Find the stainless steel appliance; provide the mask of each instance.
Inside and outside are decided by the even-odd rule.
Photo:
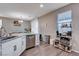
[[[27,35],[26,38],[26,49],[31,48],[35,46],[35,35]]]

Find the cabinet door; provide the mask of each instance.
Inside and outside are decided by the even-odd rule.
[[[3,44],[2,45],[2,55],[5,56],[17,56],[21,54],[21,39],[19,38],[5,43]]]
[[[13,56],[14,54],[14,45],[15,43],[13,39],[12,41],[8,42],[2,44],[2,55],[5,56]]]
[[[20,55],[26,48],[26,38],[27,37],[23,36],[17,39],[15,45],[17,45],[13,47],[16,49],[16,51],[14,51],[15,56],[16,55]]]
[[[21,38],[19,38],[15,40],[15,43],[13,47],[14,55],[17,56],[21,54]]]
[[[24,36],[22,37],[20,37],[11,41],[7,42],[3,44],[2,45],[2,55],[5,56],[17,56],[21,54],[26,48],[26,40]]]
[[[23,52],[26,48],[26,36],[23,36],[21,39],[21,52]]]

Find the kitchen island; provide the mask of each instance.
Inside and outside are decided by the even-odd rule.
[[[39,45],[37,41],[37,37],[38,38],[40,37],[36,34],[30,33],[16,33],[11,35],[16,37],[14,37],[9,39],[1,40],[1,43],[0,43],[2,47],[1,49],[2,55],[3,56],[19,56],[26,48],[26,39],[27,41],[26,36],[31,35],[35,35],[35,46],[38,45]],[[38,39],[38,41],[39,41],[39,40]]]

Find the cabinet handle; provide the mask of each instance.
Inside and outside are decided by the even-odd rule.
[[[12,46],[14,47],[14,51],[18,50],[17,49],[17,46],[16,45]]]

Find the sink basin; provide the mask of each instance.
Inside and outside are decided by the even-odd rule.
[[[1,40],[5,40],[10,39],[15,37],[17,36],[12,36],[8,37],[2,37],[0,38]]]

